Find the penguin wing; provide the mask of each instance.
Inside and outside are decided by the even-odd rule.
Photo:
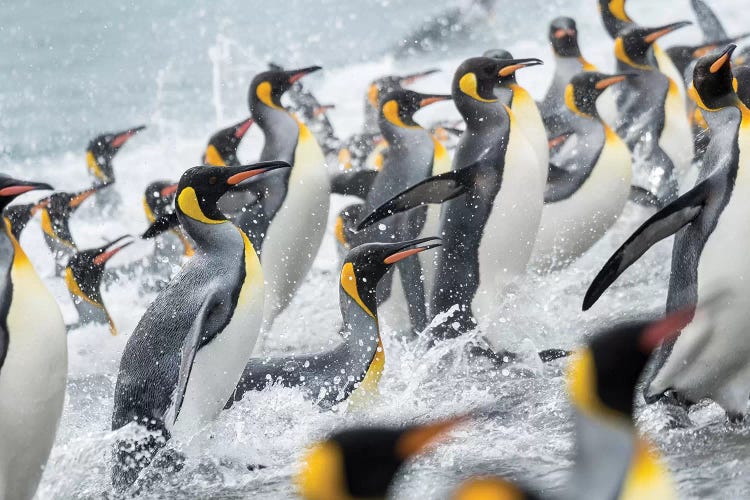
[[[640,186],[632,185],[630,189],[629,200],[639,205],[646,206],[658,207],[660,203],[658,196],[653,193],[645,188]]]
[[[544,196],[544,203],[553,203],[567,198],[577,191],[585,181],[586,177],[577,172],[571,172],[555,165],[550,163],[548,167],[548,176]]]
[[[183,402],[189,381],[195,356],[199,349],[210,341],[226,322],[216,314],[212,314],[214,308],[220,304],[221,300],[217,292],[211,292],[207,296],[200,308],[183,345],[178,380],[172,400],[173,401],[168,422],[172,426],[177,419]]]
[[[729,38],[721,22],[711,8],[702,0],[692,0],[691,3],[697,19],[698,25],[702,32],[706,42],[713,42]]]
[[[169,213],[170,214],[157,218],[147,229],[141,236],[142,239],[149,239],[180,225],[176,212]]]
[[[377,170],[362,169],[349,173],[342,173],[334,176],[331,180],[331,192],[335,194],[356,196],[364,200],[369,192],[378,174]]]
[[[704,181],[658,212],[638,228],[635,232],[613,255],[606,263],[594,279],[586,293],[583,303],[583,311],[588,310],[617,278],[631,265],[636,261],[652,246],[659,241],[674,234],[680,229],[694,220],[700,213],[705,202],[707,190]]]
[[[385,218],[394,214],[402,212],[427,204],[440,204],[464,194],[473,182],[475,172],[483,165],[480,161],[458,170],[444,173],[426,179],[403,191],[378,207],[359,223],[356,230],[360,231]]]

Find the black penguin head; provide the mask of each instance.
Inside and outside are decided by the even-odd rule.
[[[380,120],[399,128],[407,128],[420,127],[413,119],[414,114],[421,109],[434,103],[452,99],[452,95],[424,94],[409,90],[403,89],[399,89],[388,93],[383,96],[380,102]]]
[[[410,426],[402,428],[360,428],[342,431],[335,433],[325,440],[313,446],[306,454],[303,467],[297,478],[297,484],[302,497],[307,500],[324,500],[350,498],[385,498],[391,483],[403,463],[419,453],[436,440],[465,420],[465,416],[427,424]]]
[[[281,102],[282,95],[290,89],[292,85],[308,74],[315,72],[323,68],[319,66],[313,66],[292,70],[272,70],[260,73],[255,76],[250,85],[249,92],[249,104],[251,112],[255,113],[257,106],[262,105],[274,109],[283,109]]]
[[[58,192],[54,193],[45,200],[39,202],[43,208],[45,208],[50,217],[54,221],[59,221],[68,219],[83,203],[97,192],[111,185],[112,184],[97,184],[87,189],[77,192]]]
[[[502,60],[509,60],[514,58],[511,53],[505,49],[499,48],[494,49],[489,49],[485,51],[482,55],[483,57],[487,57]]]
[[[146,215],[150,222],[173,211],[175,194],[177,190],[178,184],[163,180],[151,182],[144,191],[144,202],[146,210]]]
[[[722,50],[701,57],[696,63],[693,73],[693,82],[688,91],[689,95],[702,110],[715,110],[736,104],[736,96],[733,84],[734,80],[731,61],[731,56],[737,45],[730,45]]]
[[[202,160],[205,165],[216,166],[237,166],[240,164],[237,158],[237,149],[242,139],[250,128],[253,123],[253,119],[249,118],[215,133],[210,139]]]
[[[378,283],[390,268],[396,263],[411,256],[441,245],[439,238],[423,238],[396,243],[369,243],[358,246],[349,251],[343,263],[340,279],[340,285],[344,292],[362,307],[369,315],[374,317],[377,313],[376,288]]]
[[[232,167],[197,166],[187,170],[180,179],[176,193],[176,210],[178,214],[198,222],[209,224],[223,222],[226,218],[219,210],[217,204],[220,197],[233,187],[250,178],[269,171],[281,168],[291,168],[288,163],[281,161],[267,161],[244,166]]]
[[[381,77],[375,80],[369,85],[367,93],[367,102],[374,110],[378,110],[382,97],[386,94],[403,88],[403,86],[412,84],[418,80],[439,71],[436,68],[401,76],[393,75],[389,75]]]
[[[635,387],[653,351],[664,341],[675,337],[692,319],[695,310],[690,309],[674,313],[664,318],[653,321],[644,321],[621,324],[610,328],[596,335],[588,342],[588,346],[576,353],[569,366],[567,376],[569,393],[572,401],[578,410],[595,418],[604,419],[612,419],[632,425]]]
[[[734,69],[734,73],[736,85],[736,93],[741,102],[747,107],[750,108],[750,66],[739,66]]]
[[[653,65],[649,58],[649,51],[655,42],[660,38],[678,29],[693,24],[688,21],[684,21],[654,28],[647,28],[635,25],[628,26],[620,32],[615,40],[615,54],[618,61],[633,68],[644,70],[653,69]]]
[[[598,5],[604,26],[608,33],[613,39],[617,37],[618,33],[633,22],[629,15],[625,12],[625,4],[626,0],[600,0]]]
[[[539,59],[502,59],[494,57],[481,57],[469,58],[463,62],[455,72],[452,87],[453,98],[461,111],[461,103],[497,103],[497,98],[494,93],[494,89],[513,79],[515,72],[522,68],[542,64]]]
[[[7,219],[12,233],[16,239],[19,239],[22,232],[32,217],[33,217],[40,207],[39,203],[30,203],[26,204],[16,204],[7,206],[3,212],[3,216]]]
[[[91,140],[87,148],[87,166],[94,176],[103,182],[110,182],[114,180],[107,177],[106,172],[102,172],[102,168],[106,168],[117,153],[128,140],[136,134],[146,128],[145,126],[139,126],[119,132],[109,133],[102,134]]]
[[[0,212],[4,210],[6,206],[18,196],[25,193],[35,190],[52,190],[53,188],[49,184],[36,182],[26,181],[14,178],[4,174],[0,174]]]
[[[575,20],[568,17],[559,17],[550,22],[549,40],[555,54],[560,57],[571,57],[576,58],[581,56],[577,38],[577,29]]]
[[[505,500],[538,500],[542,497],[524,486],[499,477],[477,477],[466,481],[453,493],[452,500],[473,500],[482,499]]]
[[[67,266],[75,283],[68,283],[68,287],[71,293],[78,295],[78,290],[86,296],[84,298],[102,305],[100,290],[101,279],[107,262],[122,250],[134,242],[126,235],[97,248],[80,251],[70,258]],[[77,285],[77,290],[73,289],[73,284]]]
[[[599,96],[609,87],[623,81],[629,77],[635,77],[635,75],[625,74],[608,75],[596,72],[583,72],[574,76],[566,87],[565,92],[565,101],[568,108],[576,114],[592,117],[598,117],[596,102]]]

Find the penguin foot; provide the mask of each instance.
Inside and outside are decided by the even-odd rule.
[[[678,429],[690,427],[692,423],[689,417],[688,410],[692,403],[682,396],[672,391],[668,391],[658,398],[664,414],[666,418],[666,427],[669,429]]]

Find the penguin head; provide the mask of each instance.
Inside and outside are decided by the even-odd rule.
[[[174,198],[179,184],[160,179],[149,184],[145,190],[144,195],[144,209],[150,222],[173,211]]]
[[[282,95],[290,89],[292,85],[307,75],[322,69],[320,66],[311,66],[309,67],[292,70],[272,70],[263,72],[256,75],[250,84],[249,95],[249,103],[250,109],[256,119],[255,113],[259,106],[280,110],[283,109],[281,102]]]
[[[425,94],[405,89],[398,89],[390,92],[384,95],[380,102],[379,120],[381,124],[381,130],[393,127],[402,129],[407,128],[421,128],[413,119],[414,114],[422,108],[438,102],[452,99],[452,95]]]
[[[621,324],[610,328],[596,335],[589,341],[587,346],[576,353],[569,366],[567,375],[568,389],[572,401],[578,410],[595,418],[612,420],[632,425],[636,385],[652,353],[662,342],[673,338],[690,322],[694,313],[694,309],[687,309],[653,321],[643,321]]]
[[[702,110],[715,110],[735,105],[737,98],[734,87],[734,79],[731,61],[731,56],[737,45],[730,44],[723,49],[699,58],[695,65],[693,73],[693,82],[688,91],[689,95]]]
[[[367,102],[370,107],[378,111],[382,96],[393,91],[401,89],[406,85],[410,85],[420,79],[440,71],[436,69],[429,69],[424,71],[401,76],[391,75],[384,76],[377,79],[370,83],[367,93]]]
[[[196,166],[184,172],[178,184],[176,195],[176,211],[178,216],[206,224],[212,224],[224,222],[226,218],[219,210],[217,204],[222,195],[235,186],[246,180],[263,173],[281,168],[291,168],[288,163],[281,161],[268,161],[243,166],[231,167]]]
[[[384,498],[392,481],[402,464],[422,451],[431,444],[465,420],[465,416],[426,424],[398,428],[376,427],[351,429],[334,433],[326,439],[310,448],[304,459],[304,465],[297,478],[297,484],[302,497],[307,500],[318,500],[366,498],[370,499]]]
[[[486,57],[503,60],[509,60],[514,58],[511,53],[505,49],[499,48],[489,49],[485,51],[481,56]]]
[[[369,243],[358,246],[349,251],[343,263],[340,279],[341,288],[371,316],[375,316],[377,311],[376,288],[378,283],[393,265],[406,258],[441,245],[439,238],[432,237],[412,240],[396,243]]]
[[[71,216],[83,203],[97,192],[111,185],[112,184],[97,184],[87,189],[79,192],[69,193],[71,192],[58,192],[54,193],[45,200],[40,201],[41,206],[45,209],[53,220],[64,220]]]
[[[0,173],[0,212],[4,210],[10,202],[12,202],[16,197],[28,192],[36,190],[51,190],[53,189],[49,184],[36,182],[26,181],[14,178],[5,174]]]
[[[619,32],[627,26],[634,23],[625,10],[625,4],[626,0],[599,0],[598,7],[606,30],[612,38],[616,38]]]
[[[649,59],[649,51],[655,42],[660,38],[680,28],[693,24],[688,21],[683,21],[653,28],[647,28],[636,25],[632,25],[625,28],[618,34],[615,40],[615,56],[619,62],[636,69],[647,70],[655,69],[652,63]]]
[[[133,241],[130,236],[126,235],[97,248],[80,251],[71,257],[67,266],[71,273],[79,290],[85,294],[88,299],[98,304],[102,304],[99,288],[106,263],[122,250],[133,243]],[[72,284],[68,283],[69,289]]]
[[[541,498],[538,495],[522,485],[516,484],[500,477],[476,477],[466,481],[453,493],[452,500],[537,500]]]
[[[596,102],[599,96],[609,87],[623,81],[629,77],[635,77],[635,74],[621,74],[609,75],[597,72],[583,72],[574,76],[566,87],[565,92],[565,102],[568,108],[576,114],[591,117],[598,117]]]
[[[96,178],[103,182],[110,182],[114,180],[109,177],[106,171],[101,171],[107,167],[117,153],[128,140],[136,134],[146,128],[144,125],[118,132],[101,134],[90,141],[88,145],[86,155],[88,168]]]
[[[736,93],[741,102],[747,107],[750,108],[750,66],[739,66],[734,69],[734,73],[736,85]]]
[[[517,70],[525,67],[543,64],[539,59],[501,59],[497,57],[489,57],[483,56],[468,59],[462,62],[454,74],[452,86],[452,94],[456,106],[465,118],[478,113],[480,109],[490,105],[495,107],[499,100],[493,91],[511,79]]]
[[[248,118],[236,124],[218,131],[211,137],[204,153],[202,161],[205,165],[216,166],[237,166],[240,164],[237,158],[237,149],[242,139],[250,128],[253,123],[253,118]]]
[[[549,39],[555,55],[566,58],[571,57],[576,58],[581,56],[577,38],[577,29],[575,20],[568,17],[559,17],[550,22]]]

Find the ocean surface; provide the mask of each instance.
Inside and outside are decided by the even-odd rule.
[[[366,85],[377,76],[436,67],[443,71],[419,82],[416,90],[447,93],[454,68],[466,57],[494,47],[507,47],[517,57],[552,58],[546,42],[548,21],[561,14],[577,17],[584,56],[605,70],[613,67],[611,44],[599,22],[596,0],[497,0],[493,15],[474,16],[465,29],[450,33],[429,52],[396,56],[399,42],[425,22],[459,3],[410,0],[165,1],[133,2],[6,0],[0,10],[0,172],[49,182],[60,189],[80,189],[88,184],[84,155],[88,140],[99,133],[144,124],[149,128],[131,140],[114,161],[122,207],[111,219],[101,219],[92,204],[83,206],[72,220],[72,232],[80,247],[94,246],[124,234],[140,234],[147,225],[141,202],[145,186],[154,179],[177,179],[183,170],[198,163],[210,133],[247,116],[247,85],[270,60],[289,67],[321,64],[324,70],[303,80],[323,102],[337,105],[329,114],[341,138],[360,130]],[[526,356],[522,369],[497,370],[484,361],[466,358],[464,347],[476,333],[426,351],[420,342],[405,342],[392,333],[400,328],[382,316],[386,364],[379,397],[369,407],[323,412],[294,389],[273,388],[249,395],[182,448],[188,457],[183,470],[143,498],[295,498],[292,480],[306,446],[335,429],[355,424],[418,422],[462,412],[480,405],[497,405],[497,416],[461,427],[440,445],[408,464],[391,493],[397,499],[445,498],[460,479],[473,473],[497,473],[521,479],[549,493],[560,489],[572,465],[572,426],[563,381],[564,362],[540,365],[532,353],[550,347],[572,349],[601,326],[616,320],[661,311],[665,300],[671,241],[660,243],[620,279],[589,313],[579,312],[583,293],[605,259],[651,212],[630,205],[610,233],[570,268],[547,276],[528,275],[497,309],[497,329],[486,333]],[[141,275],[121,280],[104,291],[104,300],[121,334],[113,337],[104,328],[86,327],[69,333],[70,369],[67,400],[57,438],[37,498],[101,498],[109,495],[112,397],[120,356],[129,335],[155,294],[140,292]],[[638,425],[662,450],[682,498],[750,496],[750,431],[746,426],[728,427],[718,406],[704,402],[690,410],[688,427],[673,429],[661,408],[642,408]],[[331,235],[325,240],[308,280],[286,312],[277,321],[264,347],[273,352],[311,351],[336,341],[339,321],[336,254]],[[76,313],[61,280],[54,278],[52,260],[43,243],[38,221],[32,221],[21,242],[60,303],[67,322],[76,322]],[[688,0],[629,0],[629,13],[642,24],[653,26],[692,17]],[[747,30],[745,0],[714,0],[713,5],[731,34]],[[518,78],[537,98],[542,96],[551,77],[551,65],[525,70]],[[149,258],[151,242],[137,242],[110,262],[113,267]],[[254,127],[240,146],[239,159],[249,163],[257,158],[263,139]],[[450,105],[441,104],[416,116],[419,121],[458,117]],[[699,31],[691,27],[664,39],[664,45],[699,41]],[[350,200],[334,198],[332,214]],[[250,472],[249,464],[266,466]]]

